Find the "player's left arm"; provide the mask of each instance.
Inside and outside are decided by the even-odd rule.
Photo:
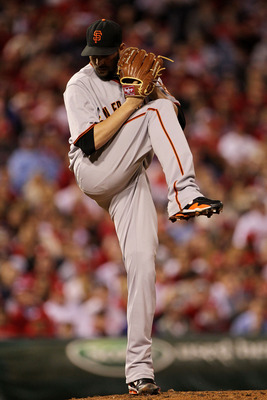
[[[174,110],[177,116],[178,114],[178,110],[177,103],[176,103],[170,99],[170,97],[162,90],[161,90],[159,86],[155,86],[155,87],[152,93],[150,94],[149,99],[149,100],[162,99],[168,99],[172,101],[173,103]]]
[[[163,83],[160,77],[153,91],[149,96],[149,100],[153,100],[163,98],[171,100],[173,104],[174,110],[178,118],[180,124],[183,130],[185,129],[186,123],[185,115],[184,114],[181,103],[173,96],[171,94]]]

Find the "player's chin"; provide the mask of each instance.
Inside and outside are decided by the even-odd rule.
[[[113,78],[114,74],[115,73],[111,72],[108,68],[96,68],[95,71],[97,75],[101,80],[106,81],[111,80]]]

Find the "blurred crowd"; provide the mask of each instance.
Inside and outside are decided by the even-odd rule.
[[[157,306],[154,324],[154,335],[179,337],[188,334],[203,334],[258,335],[267,333],[267,71],[267,3],[263,0],[136,0],[132,1],[110,0],[10,0],[0,2],[0,45],[1,49],[0,82],[0,338],[29,337],[54,337],[58,338],[116,336],[126,334],[127,280],[113,224],[108,214],[80,192],[68,167],[69,132],[62,96],[68,79],[89,61],[80,55],[85,43],[87,25],[99,18],[113,19],[122,25],[125,45],[141,47],[173,59],[173,63],[166,61],[163,80],[168,89],[183,105],[187,123],[185,132],[194,156],[197,181],[204,196],[223,200],[224,212],[209,219],[201,216],[193,221],[172,223],[168,220],[165,178],[156,157],[148,171],[158,215],[159,245],[157,256]]]

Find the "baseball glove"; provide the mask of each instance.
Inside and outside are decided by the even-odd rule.
[[[125,97],[139,97],[143,98],[149,95],[153,90],[158,78],[164,69],[163,64],[163,56],[157,56],[153,53],[148,53],[143,49],[139,49],[135,47],[128,47],[122,51],[118,64],[118,73]]]

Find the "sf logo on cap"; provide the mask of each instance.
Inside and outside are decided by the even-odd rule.
[[[94,32],[93,39],[95,43],[96,43],[101,40],[102,35],[102,31],[98,30],[95,30]]]

